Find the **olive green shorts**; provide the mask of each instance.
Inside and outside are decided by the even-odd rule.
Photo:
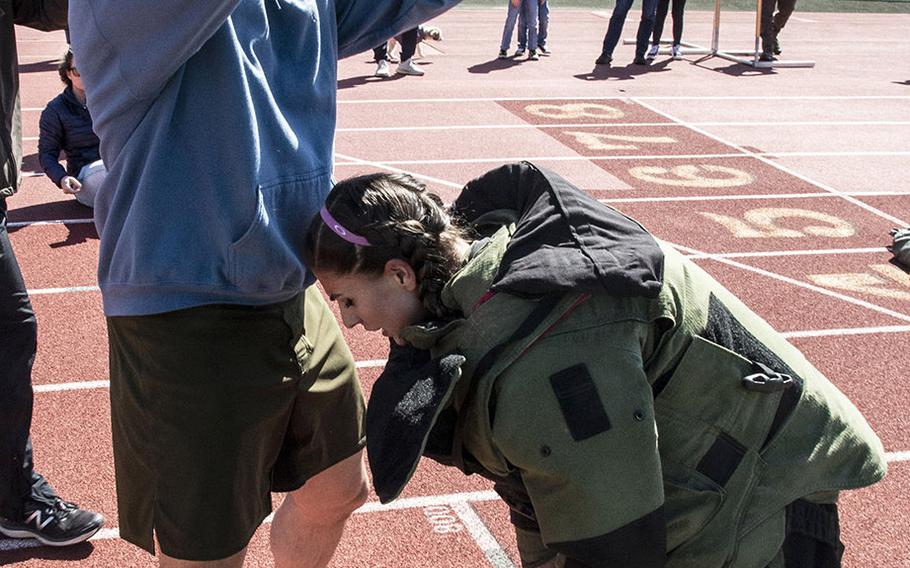
[[[211,560],[228,557],[244,548],[263,519],[271,512],[271,492],[296,490],[312,476],[356,453],[364,444],[364,402],[352,357],[335,319],[319,291],[313,286],[292,300],[268,306],[209,305],[157,315],[107,318],[110,349],[112,428],[120,536],[154,554],[153,529],[163,554],[184,560]]]

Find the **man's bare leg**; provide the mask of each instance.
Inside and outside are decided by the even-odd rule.
[[[246,547],[243,550],[227,558],[211,561],[189,561],[172,558],[158,551],[159,564],[161,568],[238,568],[242,567],[246,553]]]
[[[328,564],[340,540],[346,521],[354,511],[366,501],[368,494],[368,486],[362,450],[354,455],[338,463],[310,479],[300,488],[288,494],[275,513],[270,532],[270,544],[276,568],[323,568]]]

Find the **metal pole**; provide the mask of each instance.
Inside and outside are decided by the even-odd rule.
[[[759,58],[759,53],[761,37],[762,6],[763,0],[757,0],[755,31],[755,49],[753,57],[753,64],[757,65]],[[772,2],[775,0],[768,0]]]
[[[711,53],[713,54],[717,52],[719,48],[719,37],[720,15],[721,11],[720,6],[720,0],[716,0],[715,7],[713,29],[712,36]]]

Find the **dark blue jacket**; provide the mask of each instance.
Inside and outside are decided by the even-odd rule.
[[[62,93],[50,101],[42,113],[39,124],[40,130],[38,149],[40,164],[45,174],[59,187],[62,178],[67,175],[76,177],[83,166],[100,159],[100,142],[92,127],[92,120],[87,107],[78,101],[71,87],[67,87]],[[65,170],[59,162],[61,149],[65,154],[68,166]]]

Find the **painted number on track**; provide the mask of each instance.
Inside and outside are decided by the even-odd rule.
[[[668,186],[681,187],[712,188],[725,188],[748,185],[754,181],[753,176],[744,171],[724,166],[705,164],[700,165],[681,165],[668,168],[657,166],[644,166],[634,167],[629,170],[631,175],[644,181]]]
[[[605,105],[594,103],[568,103],[566,104],[535,104],[526,106],[525,111],[532,115],[544,118],[554,119],[575,120],[583,118],[605,119],[614,120],[619,119],[625,116],[624,112],[616,108]]]
[[[463,525],[459,521],[457,514],[449,507],[444,505],[434,505],[425,507],[423,509],[424,514],[432,527],[433,532],[440,534],[458,533],[463,529]]]
[[[906,301],[910,301],[910,277],[902,270],[890,264],[876,264],[869,267],[874,272],[808,275],[809,279],[816,284],[823,287],[839,289],[876,296]]]
[[[673,144],[677,142],[674,138],[666,136],[638,136],[616,135],[596,133],[580,131],[565,131],[564,134],[574,137],[578,143],[593,151],[618,150],[635,150],[639,149],[639,145],[652,144]],[[623,142],[618,145],[614,142]]]
[[[715,221],[723,226],[738,238],[796,238],[810,236],[816,236],[834,238],[843,238],[852,236],[857,232],[851,224],[837,217],[816,211],[793,208],[757,208],[745,212],[741,219],[731,216],[708,212],[698,212],[703,216]],[[782,227],[778,222],[791,219],[809,223],[797,228]]]

